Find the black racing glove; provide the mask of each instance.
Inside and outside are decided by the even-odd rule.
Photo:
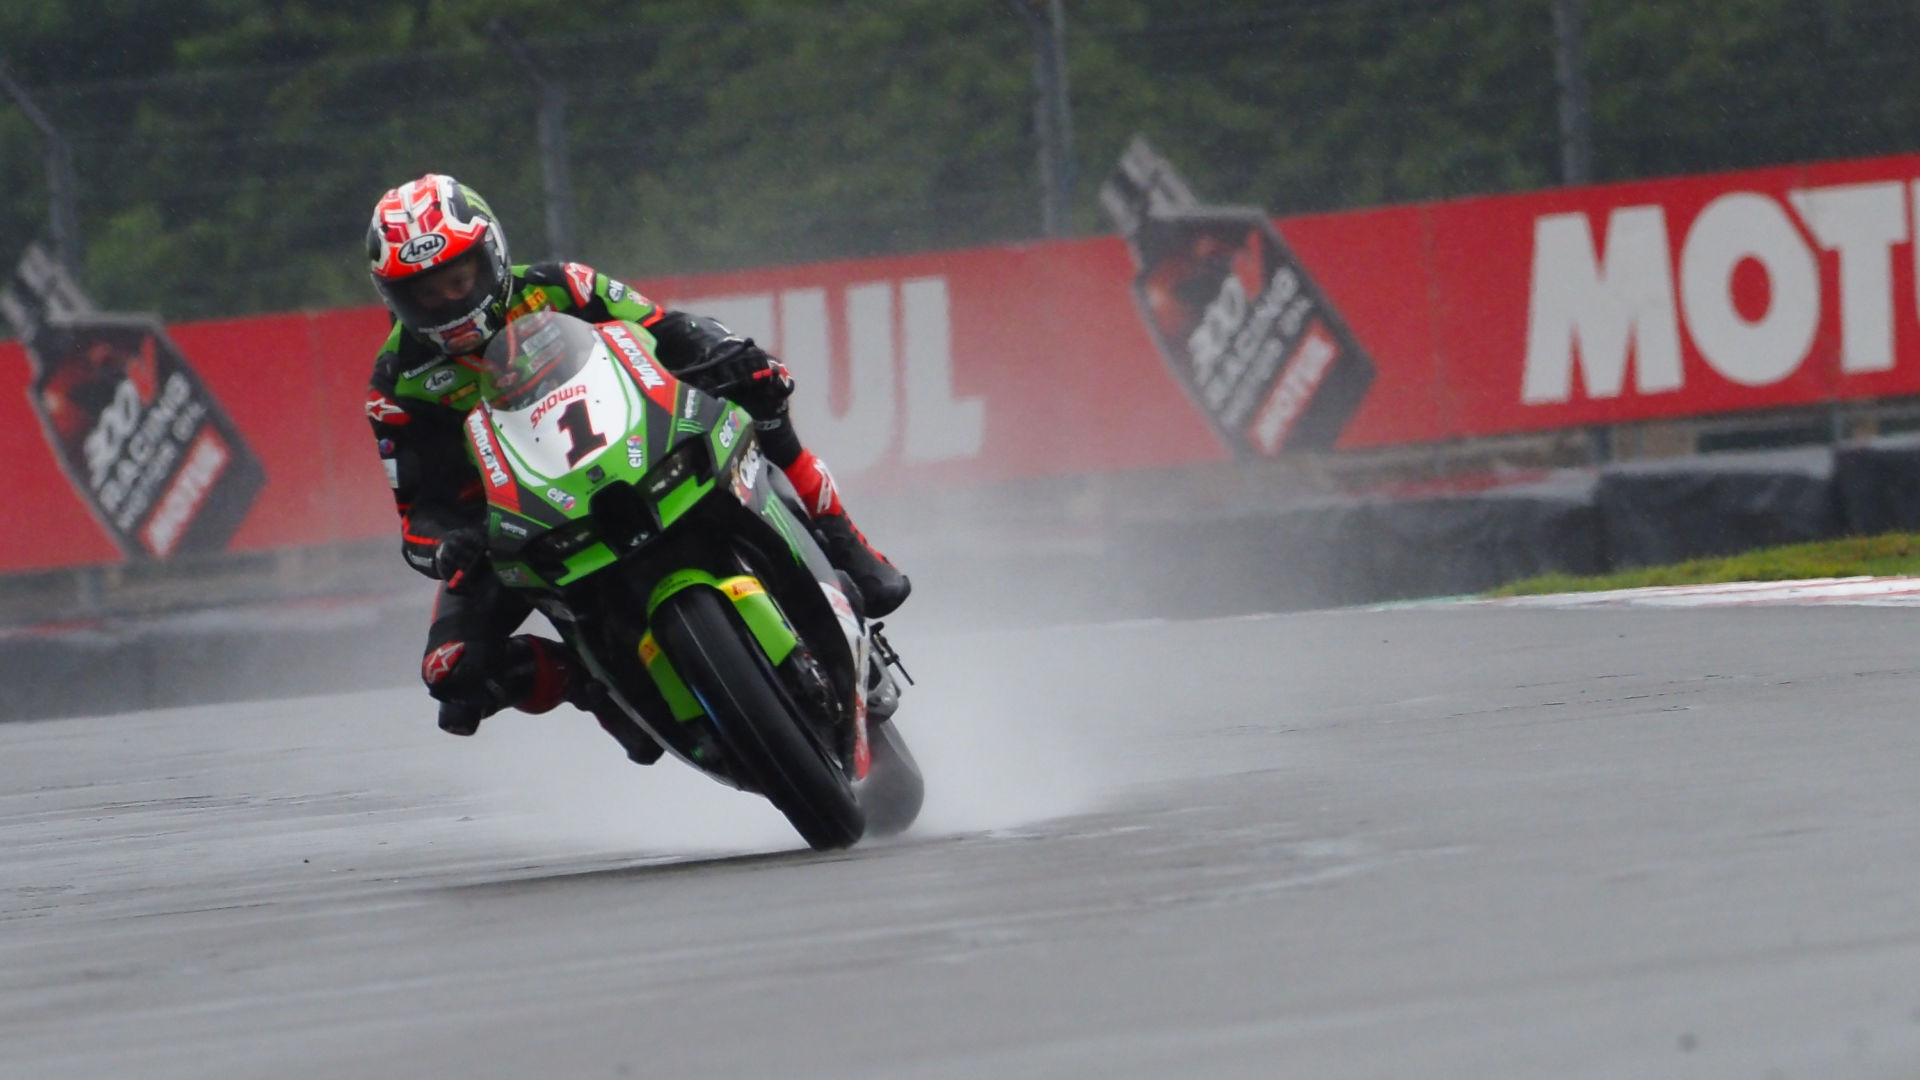
[[[749,338],[730,334],[711,346],[701,360],[681,373],[709,392],[744,404],[766,402],[770,404],[784,400],[792,391],[792,380],[784,364]]]
[[[434,567],[436,575],[446,583],[449,592],[459,594],[469,590],[476,578],[487,569],[487,537],[485,531],[476,527],[461,527],[449,531],[437,543],[434,553]]]

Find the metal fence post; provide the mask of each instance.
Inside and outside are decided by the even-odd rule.
[[[1569,185],[1586,184],[1592,181],[1590,116],[1588,83],[1585,76],[1582,37],[1582,0],[1554,0],[1552,11],[1555,38],[1556,80],[1558,84],[1562,174],[1563,182]]]
[[[564,86],[551,81],[525,48],[524,43],[507,23],[497,20],[488,27],[490,33],[527,76],[534,87],[538,104],[537,123],[545,197],[545,221],[550,260],[565,260],[578,254],[574,247],[568,143],[565,129],[566,95]]]
[[[50,229],[50,236],[56,255],[71,277],[78,278],[80,255],[80,237],[75,206],[76,186],[70,143],[28,93],[13,78],[4,64],[0,64],[0,87],[15,103],[48,143],[47,165]]]
[[[1006,0],[1010,7],[1026,22],[1033,40],[1036,87],[1035,119],[1042,198],[1042,222],[1045,236],[1064,236],[1068,231],[1074,174],[1071,115],[1064,42],[1065,20],[1062,0]]]

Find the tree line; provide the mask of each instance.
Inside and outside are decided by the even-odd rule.
[[[520,261],[547,255],[535,90],[488,29],[509,25],[548,80],[563,90],[579,257],[625,276],[642,276],[1027,240],[1039,235],[1031,40],[1004,0],[193,0],[73,0],[0,6],[0,59],[71,141],[77,175],[82,281],[105,304],[187,318],[371,302],[360,252],[367,213],[382,190],[427,171],[448,171],[479,188],[504,216]],[[1297,212],[1552,186],[1561,179],[1552,0],[1067,0],[1067,53],[1077,165],[1072,230],[1107,232],[1094,192],[1129,137],[1145,132],[1207,198]],[[1913,149],[1920,144],[1920,68],[1907,60],[1920,33],[1920,7],[1893,0],[1724,0],[1687,6],[1652,0],[1584,0],[1583,68],[1590,86],[1594,174],[1600,181]],[[47,229],[46,145],[20,110],[0,102],[0,261]]]

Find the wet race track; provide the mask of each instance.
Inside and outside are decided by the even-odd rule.
[[[1920,612],[1889,609],[1561,610],[1455,606],[938,637],[903,620],[896,637],[921,683],[900,713],[929,777],[923,824],[904,838],[826,857],[803,853],[778,815],[673,763],[635,768],[580,713],[499,717],[466,742],[440,735],[416,690],[0,726],[0,1076],[1666,1077],[1920,1077]]]

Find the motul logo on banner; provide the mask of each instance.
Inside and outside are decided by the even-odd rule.
[[[843,474],[880,466],[892,456],[909,465],[978,457],[983,448],[985,399],[954,392],[953,329],[946,278],[936,276],[902,280],[852,281],[838,288],[800,287],[769,293],[672,300],[671,307],[716,318],[780,356],[796,376],[793,409],[798,430]],[[831,396],[837,373],[845,390],[836,403]]]
[[[1536,217],[1522,401],[1531,405],[1620,397],[1630,393],[1651,396],[1685,388],[1682,333],[1704,365],[1731,384],[1768,387],[1794,375],[1812,356],[1826,310],[1837,305],[1840,372],[1854,374],[1893,370],[1896,356],[1894,277],[1895,248],[1910,243],[1909,207],[1920,202],[1920,183],[1897,180],[1789,190],[1784,200],[1755,191],[1730,191],[1712,199],[1690,223],[1675,222],[1661,205],[1625,206],[1609,210],[1599,239],[1586,212]],[[1823,288],[1821,254],[1837,256],[1837,296]]]

